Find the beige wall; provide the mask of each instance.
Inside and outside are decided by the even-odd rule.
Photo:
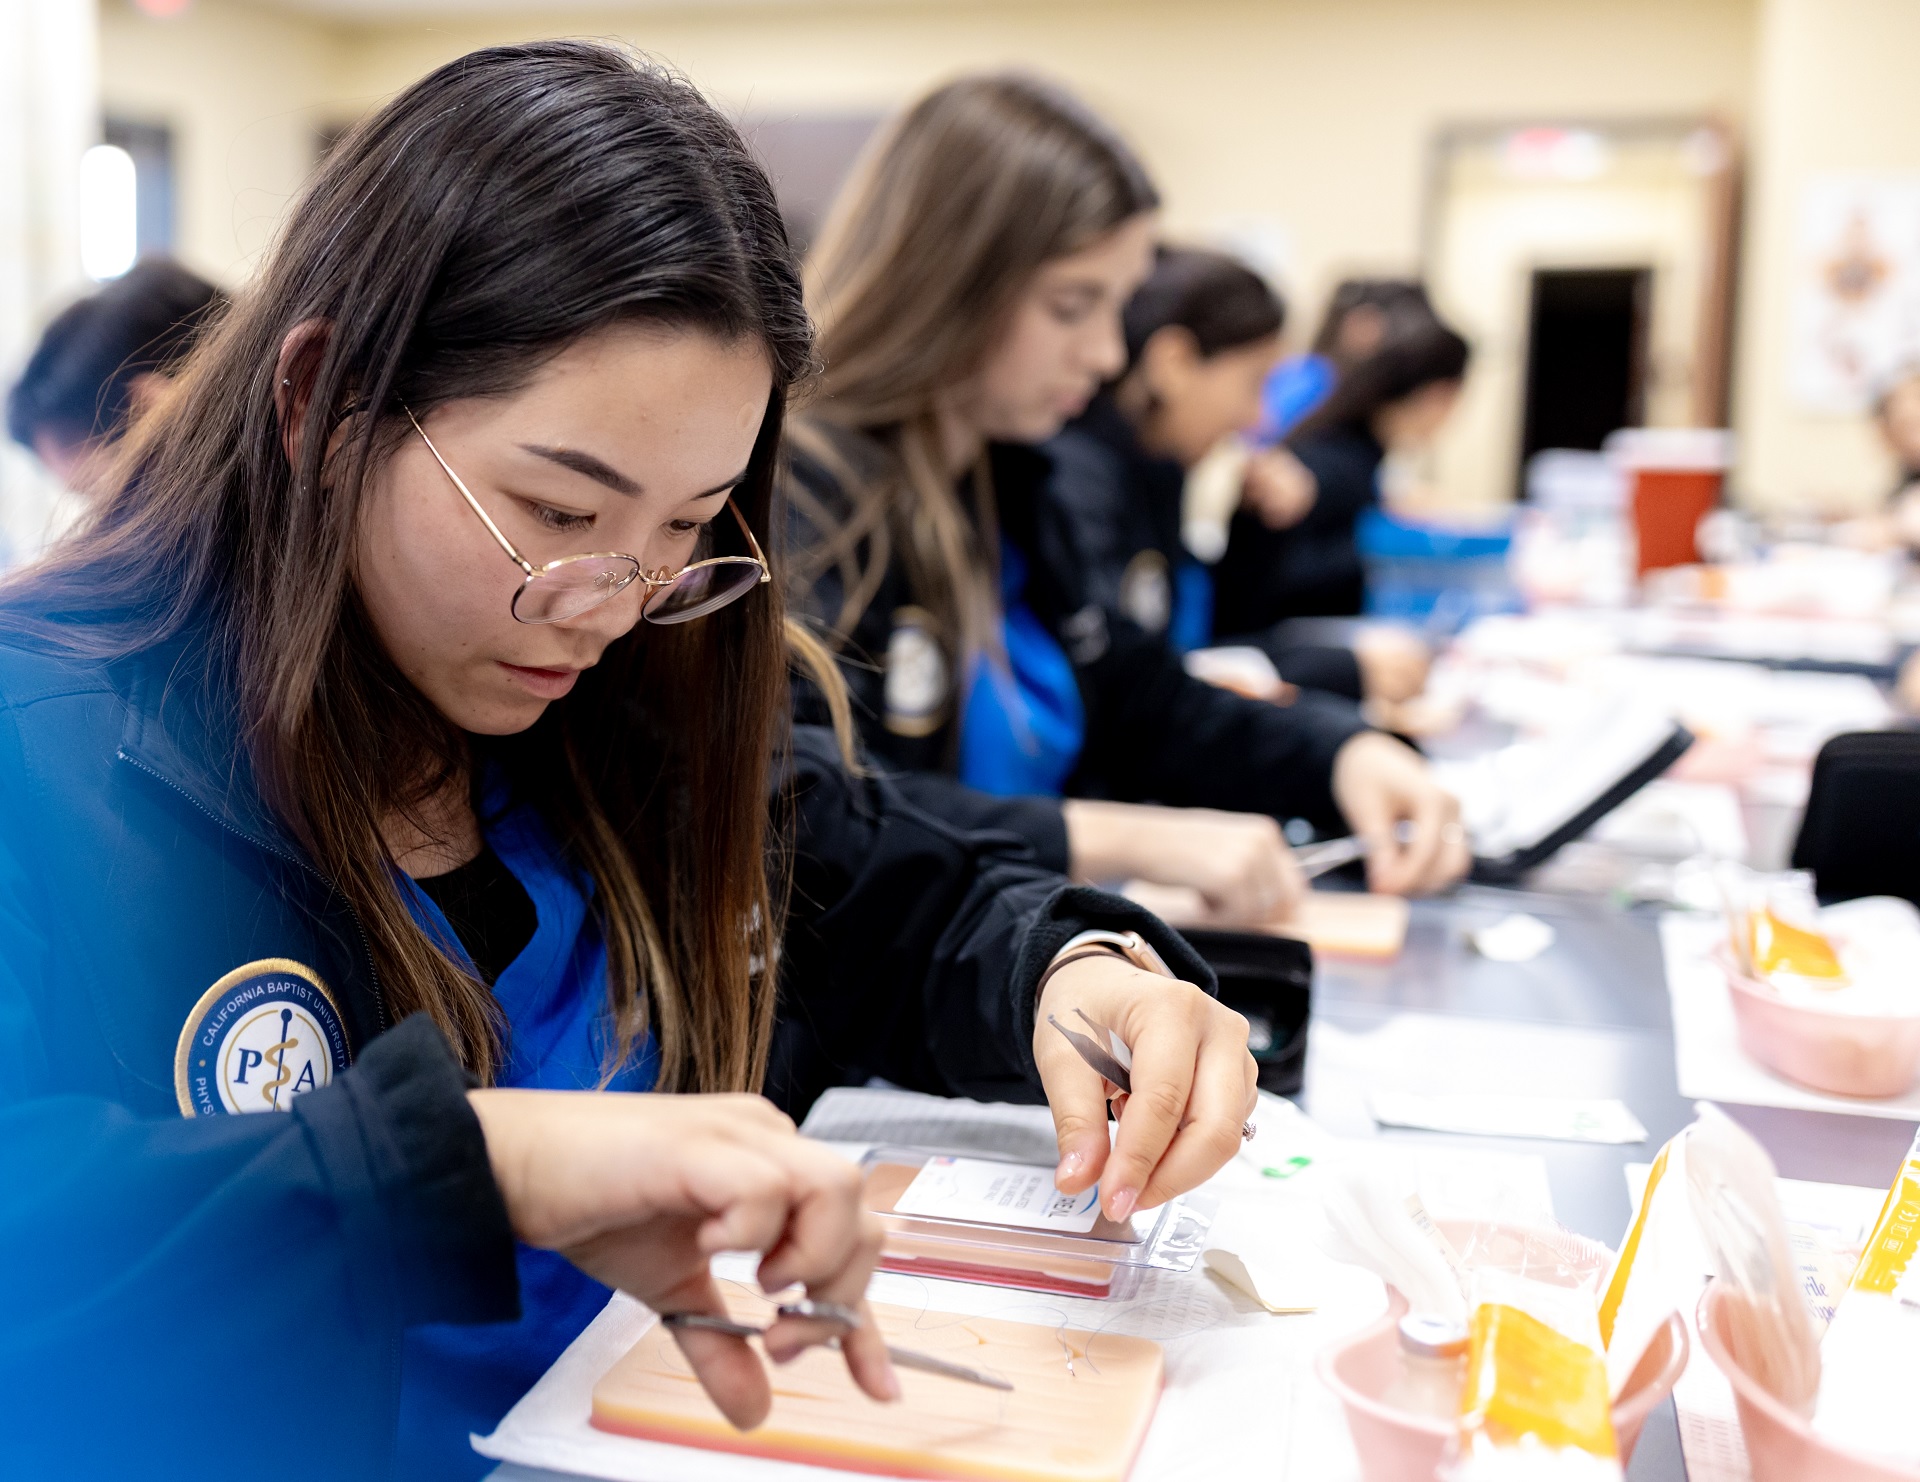
[[[1331,277],[1355,264],[1411,271],[1418,262],[1427,139],[1434,125],[1451,120],[1718,112],[1745,115],[1753,56],[1753,0],[1160,0],[1024,0],[1020,3],[790,4],[502,16],[362,32],[348,50],[345,95],[368,101],[469,46],[539,34],[618,34],[674,62],[724,103],[760,113],[900,104],[936,80],[967,68],[1015,63],[1045,69],[1076,86],[1135,140],[1163,186],[1174,230],[1209,235],[1224,231],[1279,244],[1290,288],[1311,308]]]
[[[1753,46],[1751,0],[1200,0],[1174,6],[1158,0],[787,4],[512,11],[394,25],[331,26],[233,0],[200,0],[178,21],[152,22],[121,0],[107,0],[102,32],[108,106],[174,119],[183,132],[187,252],[206,267],[232,271],[257,250],[265,223],[298,179],[316,120],[349,118],[434,65],[478,44],[552,34],[616,35],[670,60],[731,108],[768,112],[894,107],[939,78],[970,67],[1021,63],[1063,76],[1114,118],[1141,148],[1163,184],[1174,229],[1195,234],[1228,231],[1284,244],[1290,282],[1311,301],[1330,275],[1354,264],[1410,270],[1417,263],[1427,135],[1445,120],[1746,111]]]
[[[1767,76],[1804,70],[1781,35],[1780,11],[1810,19],[1828,4],[1869,8],[1863,0],[1184,0],[881,0],[532,9],[371,24],[324,23],[239,0],[198,0],[180,20],[151,22],[121,0],[102,0],[103,86],[110,109],[171,120],[179,131],[185,256],[229,281],[243,275],[309,163],[315,127],[352,118],[437,63],[486,43],[555,34],[615,35],[672,61],[726,106],[760,115],[895,107],[937,79],[970,67],[1019,64],[1051,71],[1078,88],[1137,143],[1164,187],[1172,230],[1260,247],[1281,270],[1306,329],[1331,278],[1355,268],[1413,271],[1419,262],[1428,142],[1437,124],[1464,121],[1719,115],[1743,126],[1752,113],[1763,4],[1768,22]],[[1794,456],[1778,439],[1756,443],[1754,478],[1767,487]],[[1765,120],[1791,130],[1809,110],[1770,104]],[[1774,314],[1774,294],[1748,295],[1747,316]],[[1902,78],[1886,85],[1889,98],[1910,93]]]
[[[1892,466],[1863,418],[1812,414],[1797,408],[1788,394],[1789,331],[1799,205],[1807,181],[1824,172],[1913,172],[1920,169],[1920,90],[1913,81],[1913,60],[1920,55],[1920,7],[1909,0],[1763,0],[1758,72],[1760,99],[1754,118],[1756,159],[1747,224],[1735,418],[1743,437],[1742,481],[1751,499],[1772,506],[1812,502],[1853,508],[1887,489]]]
[[[134,9],[128,0],[99,0],[103,107],[111,115],[171,125],[174,137],[178,252],[185,262],[225,283],[245,278],[283,211],[313,165],[317,124],[333,113],[346,33],[302,17],[233,0],[196,0],[178,17],[158,21]]]

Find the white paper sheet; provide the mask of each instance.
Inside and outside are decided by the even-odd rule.
[[[1631,1076],[1638,1056],[1645,1054],[1645,1036],[1628,1030],[1550,1025],[1401,1012],[1376,1029],[1358,1032],[1324,1021],[1316,1021],[1309,1041],[1308,1106],[1316,1121],[1338,1136],[1374,1137],[1371,1097],[1377,1091],[1439,1096],[1462,1094],[1546,1097],[1606,1097]]]
[[[1729,1103],[1787,1108],[1920,1121],[1920,1086],[1895,1097],[1876,1099],[1835,1097],[1783,1080],[1751,1059],[1739,1046],[1730,995],[1723,973],[1710,954],[1725,935],[1724,923],[1718,916],[1672,914],[1662,917],[1660,928],[1665,975],[1671,1002],[1678,1089],[1684,1097]]]
[[[1256,1119],[1275,1151],[1309,1159],[1296,1177],[1268,1180],[1250,1159],[1235,1159],[1208,1187],[1221,1196],[1210,1242],[1268,1266],[1312,1277],[1319,1310],[1304,1315],[1271,1315],[1203,1271],[1149,1271],[1136,1295],[1122,1302],[1067,1298],[880,1273],[869,1288],[873,1301],[1146,1336],[1167,1347],[1167,1384],[1131,1482],[1217,1482],[1228,1477],[1357,1482],[1359,1471],[1339,1406],[1312,1374],[1319,1349],[1380,1313],[1386,1298],[1376,1277],[1329,1261],[1316,1248],[1316,1171],[1343,1148],[1278,1098],[1264,1097]],[[487,1438],[475,1437],[476,1450],[503,1463],[495,1482],[530,1482],[556,1473],[626,1482],[816,1482],[853,1473],[646,1442],[596,1431],[589,1424],[592,1386],[654,1320],[640,1303],[618,1295]],[[1507,1215],[1530,1208],[1551,1219],[1544,1164],[1536,1158],[1437,1149],[1419,1160],[1421,1195],[1437,1216]],[[903,1125],[1018,1128],[1046,1110],[937,1102],[904,1092],[837,1092],[821,1103],[819,1126],[850,1145],[876,1132],[896,1141]],[[729,1256],[715,1263],[718,1276],[748,1279],[752,1262]]]
[[[1624,1103],[1616,1099],[1497,1095],[1471,1093],[1423,1094],[1375,1088],[1368,1098],[1374,1117],[1382,1125],[1431,1130],[1470,1135],[1530,1138],[1610,1144],[1634,1144],[1646,1141],[1647,1131]]]

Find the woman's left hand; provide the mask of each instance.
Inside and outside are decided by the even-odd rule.
[[[1255,1064],[1247,1048],[1248,1021],[1194,985],[1143,971],[1115,954],[1100,953],[1072,962],[1051,977],[1037,1007],[1034,1054],[1055,1121],[1061,1158],[1055,1183],[1068,1194],[1102,1182],[1101,1205],[1108,1218],[1122,1221],[1136,1209],[1152,1207],[1202,1183],[1234,1156],[1257,1100]],[[1115,1032],[1130,1047],[1132,1095],[1114,1097],[1116,1088],[1085,1063],[1047,1016],[1085,1033],[1078,1011]],[[1110,1097],[1120,1126],[1110,1149],[1107,1111]]]

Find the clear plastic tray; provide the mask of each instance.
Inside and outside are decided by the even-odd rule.
[[[875,1147],[863,1159],[868,1207],[880,1217],[886,1233],[879,1265],[889,1271],[1094,1299],[1131,1296],[1147,1269],[1191,1270],[1205,1245],[1218,1200],[1198,1190],[1118,1223],[1099,1216],[1086,1234],[895,1211],[895,1204],[929,1160],[943,1155],[939,1150]],[[955,1149],[953,1155],[977,1159],[977,1153]],[[1026,1168],[1010,1159],[981,1159]]]

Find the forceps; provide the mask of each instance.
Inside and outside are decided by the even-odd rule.
[[[1305,879],[1312,880],[1342,866],[1364,857],[1369,852],[1370,844],[1356,834],[1297,847],[1293,851],[1293,857]]]
[[[1305,879],[1311,880],[1368,855],[1374,846],[1372,841],[1357,835],[1349,835],[1296,847],[1291,852]],[[1403,820],[1394,827],[1394,838],[1401,844],[1411,843],[1414,837],[1412,823]],[[1449,832],[1462,828],[1456,822],[1443,831],[1443,838],[1454,839],[1464,837],[1463,833]]]
[[[1099,1038],[1094,1038],[1070,1028],[1050,1013],[1047,1021],[1060,1032],[1089,1066],[1124,1093],[1131,1094],[1131,1051],[1115,1032],[1094,1020],[1077,1007],[1074,1012]],[[1241,1131],[1243,1140],[1252,1141],[1257,1129],[1253,1121],[1244,1122]]]
[[[886,1352],[895,1366],[959,1380],[1011,1393],[1015,1386],[1003,1378],[914,1351],[887,1346]],[[684,1312],[661,1314],[661,1322],[669,1328],[709,1331],[742,1338],[762,1336],[766,1329],[719,1316]],[[806,1299],[779,1306],[778,1316],[828,1322],[853,1330],[864,1325],[854,1309],[839,1303]],[[825,1345],[838,1349],[840,1340],[834,1337]]]

